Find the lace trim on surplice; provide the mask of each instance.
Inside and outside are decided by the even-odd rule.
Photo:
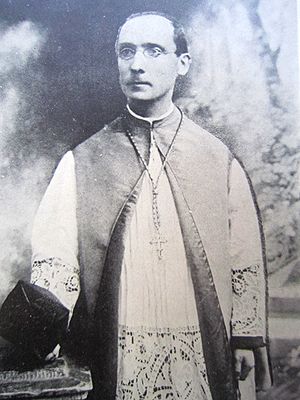
[[[79,266],[73,266],[63,262],[61,259],[53,257],[34,261],[32,267],[31,282],[50,291],[59,298],[62,303],[67,306],[69,310],[73,309],[79,293],[80,288],[79,277]]]
[[[121,400],[178,400],[212,400],[210,395],[199,327],[190,327],[178,329],[130,328],[120,325],[119,333],[118,381],[116,399]]]
[[[252,265],[245,268],[232,270],[233,305],[232,328],[232,336],[263,336],[263,312],[264,300],[262,297],[262,292],[261,288],[262,284],[261,279],[263,279],[260,273],[261,269],[259,265]]]

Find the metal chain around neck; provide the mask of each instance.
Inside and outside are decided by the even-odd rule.
[[[126,133],[134,148],[138,156],[138,157],[144,166],[148,174],[154,191],[158,191],[157,190],[158,183],[163,171],[165,168],[168,158],[169,155],[173,147],[178,133],[181,127],[182,122],[183,118],[183,114],[181,110],[178,108],[180,112],[180,120],[174,134],[171,142],[161,166],[156,182],[155,181],[150,171],[147,163],[139,150],[139,149],[132,134],[129,130],[126,130]],[[149,155],[150,153],[150,148],[149,150]]]
[[[158,254],[158,259],[161,260],[162,258],[162,253],[163,249],[162,244],[167,243],[167,241],[163,239],[160,230],[160,216],[158,206],[158,199],[157,201],[158,193],[158,185],[159,181],[167,162],[170,153],[174,145],[176,137],[180,129],[182,123],[183,117],[183,112],[179,109],[181,115],[180,120],[166,154],[164,160],[161,164],[160,170],[156,180],[152,176],[148,166],[138,147],[132,134],[129,130],[126,130],[126,133],[132,145],[136,152],[138,157],[144,166],[148,174],[151,183],[152,189],[152,215],[153,221],[157,236],[157,238],[150,241],[150,245],[156,245]],[[150,150],[149,148],[149,160],[150,158]]]

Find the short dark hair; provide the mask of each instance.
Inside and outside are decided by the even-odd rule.
[[[176,48],[175,55],[179,56],[184,53],[188,53],[188,44],[185,32],[182,24],[178,22],[178,20],[171,16],[167,14],[162,12],[150,11],[145,11],[147,12],[142,12],[131,14],[120,27],[119,27],[115,45],[117,51],[117,46],[121,30],[125,23],[132,19],[140,17],[149,15],[160,16],[164,18],[169,21],[172,25],[174,30],[174,37],[173,35],[175,46],[176,44]]]

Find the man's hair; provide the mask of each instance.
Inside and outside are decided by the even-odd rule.
[[[184,53],[188,53],[188,44],[185,32],[182,24],[178,22],[175,18],[165,13],[161,12],[151,11],[142,12],[131,14],[119,28],[115,44],[115,48],[117,52],[118,43],[121,30],[125,23],[133,19],[143,16],[152,15],[156,16],[160,16],[164,18],[169,21],[172,25],[174,30],[174,35],[173,37],[176,48],[175,55],[179,56]]]

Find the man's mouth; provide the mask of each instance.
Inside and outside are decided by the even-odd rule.
[[[150,82],[144,81],[130,81],[129,84],[131,86],[137,86],[141,87],[146,86],[151,86]]]

